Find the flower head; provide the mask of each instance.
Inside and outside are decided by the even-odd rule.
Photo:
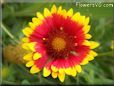
[[[28,51],[24,49],[21,47],[19,47],[23,44],[20,43],[16,45],[15,46],[10,44],[4,47],[3,50],[3,54],[4,60],[10,62],[10,63],[21,64],[25,63],[26,62],[22,59],[23,55],[25,55],[31,51]]]
[[[44,8],[44,14],[42,14],[39,12],[37,12],[37,17],[32,18],[32,22],[29,22],[29,26],[22,30],[26,37],[22,39],[25,43],[22,44],[23,48],[24,48],[31,51],[32,52],[28,54],[23,57],[27,62],[26,65],[27,67],[31,67],[30,70],[30,71],[32,74],[37,73],[42,70],[43,70],[43,76],[46,77],[50,75],[54,78],[56,78],[58,77],[61,82],[63,82],[65,78],[65,74],[73,76],[76,76],[76,74],[81,72],[82,70],[81,65],[85,65],[86,64],[90,61],[94,59],[95,56],[97,56],[97,53],[90,49],[93,49],[100,45],[99,44],[99,43],[92,41],[88,41],[92,36],[88,33],[90,29],[89,21],[89,17],[81,16],[79,12],[75,13],[73,13],[73,9],[72,8],[67,11],[64,9],[62,9],[62,6],[58,7],[58,8],[54,5],[53,5],[50,12],[47,8]]]

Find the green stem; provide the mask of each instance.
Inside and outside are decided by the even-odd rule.
[[[7,33],[9,37],[15,41],[17,43],[19,43],[19,41],[17,41],[13,35],[12,35],[10,31],[8,31],[8,29],[3,25],[5,24],[1,23],[1,27],[4,31],[5,32]]]
[[[114,51],[108,51],[110,52],[99,53],[98,56],[112,56],[114,52]]]

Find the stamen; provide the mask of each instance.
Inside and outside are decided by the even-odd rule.
[[[60,27],[60,30],[63,30],[63,27]]]
[[[52,43],[53,49],[58,50],[56,51],[61,51],[62,50],[66,47],[66,43],[64,39],[59,37],[57,37],[53,39]]]
[[[74,38],[77,38],[75,35]]]
[[[46,38],[43,38],[43,40],[46,40]]]
[[[77,46],[77,43],[75,43],[74,46]]]
[[[75,51],[71,51],[70,53],[76,56],[80,55],[76,52]]]

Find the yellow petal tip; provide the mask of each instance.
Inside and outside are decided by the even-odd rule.
[[[90,41],[90,48],[93,49],[99,46],[100,44],[100,43],[92,41]]]
[[[41,70],[35,65],[31,67],[30,72],[32,74],[37,73]]]
[[[46,77],[50,75],[51,71],[45,67],[44,66],[43,72],[43,76]]]
[[[60,73],[59,72],[58,77],[61,82],[64,82],[65,76],[65,74],[63,72],[62,74]]]
[[[35,53],[33,57],[34,60],[36,60],[40,58],[41,58],[41,54],[39,53]]]
[[[34,65],[34,61],[30,61],[26,63],[26,67],[30,67]]]
[[[52,65],[51,67],[52,71],[57,72],[58,70],[58,68]]]

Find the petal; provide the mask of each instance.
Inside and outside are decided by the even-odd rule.
[[[57,78],[58,73],[56,72],[52,72],[52,74],[51,74],[53,78]]]
[[[32,17],[32,22],[36,25],[34,26],[38,26],[43,22],[39,19],[34,17],[33,19]]]
[[[76,65],[75,67],[78,73],[79,71],[79,74],[82,70],[81,66],[80,65]]]
[[[35,65],[33,65],[30,70],[30,73],[35,74],[33,73],[37,73],[41,70]]]
[[[85,34],[89,32],[90,30],[90,25],[85,25],[83,28],[83,30]]]
[[[51,29],[52,28],[51,24],[52,26],[52,20],[49,16],[48,18],[46,18],[40,26],[37,26],[34,32],[34,36],[38,36],[37,37],[41,35],[41,36],[45,37]]]
[[[93,57],[94,55],[94,57],[98,55],[97,53],[92,50],[89,52]]]
[[[46,17],[51,16],[51,12],[46,8],[44,8],[44,16]]]
[[[42,54],[44,56],[36,60],[34,60],[35,65],[41,70],[46,64],[46,63],[48,59],[48,57]]]
[[[93,49],[99,46],[100,44],[98,42],[90,41],[90,49]]]
[[[22,46],[23,49],[29,50],[28,43],[23,43]]]
[[[85,38],[87,39],[91,39],[93,37],[89,34],[85,34]]]
[[[30,61],[26,63],[26,67],[30,67],[34,65],[34,61]]]
[[[57,13],[60,14],[61,14],[62,10],[62,6],[59,6]]]
[[[30,42],[34,42],[43,43],[43,38],[42,40],[43,36],[39,34],[35,34],[33,33],[29,38]]]
[[[85,65],[88,64],[89,60],[88,59],[88,55],[82,60],[81,65]]]
[[[34,53],[35,49],[36,42],[32,42],[30,43],[23,43],[22,46],[24,49],[33,51]]]
[[[72,20],[77,21],[79,21],[80,17],[80,13],[78,12],[74,14],[72,18]]]
[[[73,10],[72,7],[69,11],[68,9],[67,16],[71,17],[73,14]]]
[[[77,57],[76,55],[75,58],[72,60],[75,61],[75,65],[79,65],[86,57],[88,54],[90,50],[89,46],[79,46],[76,48],[76,52],[78,53]],[[85,60],[84,63],[86,62],[87,64],[88,60],[87,59],[87,63]]]
[[[51,9],[51,13],[56,13],[57,11],[57,9],[55,5],[53,5]]]
[[[32,34],[33,30],[31,28],[27,27],[22,30],[24,34],[28,37]]]
[[[90,54],[88,55],[87,56],[88,60],[90,61],[94,59],[94,57]]]
[[[26,55],[22,58],[27,61],[33,60],[32,59],[33,53],[30,53]]]
[[[64,73],[65,72],[63,68],[60,68],[59,71],[59,73]]]
[[[28,43],[28,46],[30,50],[35,51],[35,48],[36,42],[30,42],[32,43]]]
[[[37,14],[37,16],[40,20],[44,20],[44,16],[39,12],[37,12],[36,16]]]
[[[34,30],[35,28],[36,30],[36,26],[33,22],[29,22],[29,24],[30,28]]]
[[[97,53],[92,50],[91,50],[87,56],[87,57],[89,61],[93,60],[96,55],[97,57]]]
[[[72,68],[71,75],[74,76],[76,76],[77,73],[75,68],[73,66]]]
[[[71,71],[72,71],[71,67],[67,68],[65,68],[65,73],[68,75],[72,75]]]
[[[22,42],[29,42],[29,38],[27,37],[23,37],[22,40]]]
[[[39,53],[35,53],[33,57],[34,60],[36,60],[40,58],[41,58],[41,54]]]
[[[90,18],[88,16],[85,20],[84,25],[88,25],[89,23]]]
[[[59,72],[58,77],[61,82],[64,82],[65,77],[65,73],[60,73]]]
[[[91,45],[90,41],[86,40],[84,40],[83,45],[90,46]]]
[[[58,68],[52,65],[51,68],[51,69],[53,72],[57,72],[58,70]]]
[[[81,16],[80,15],[79,24],[84,25],[85,20],[85,16]]]
[[[65,18],[67,17],[67,13],[65,9],[64,8],[60,14]]]
[[[40,55],[46,56],[47,54],[46,53],[46,49],[45,49],[43,44],[41,43],[37,43],[35,47],[36,51],[37,52],[42,54]]]
[[[45,67],[43,69],[43,76],[46,77],[50,75],[51,73],[51,71]]]

